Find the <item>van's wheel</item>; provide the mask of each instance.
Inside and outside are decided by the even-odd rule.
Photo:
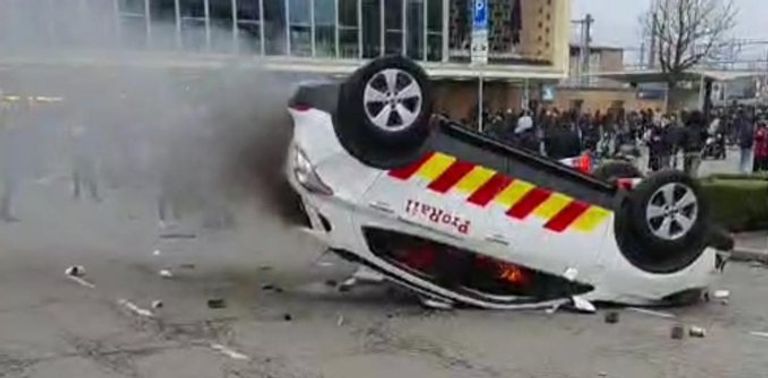
[[[428,76],[419,65],[402,56],[387,56],[373,61],[357,70],[343,85],[340,91],[338,105],[334,120],[335,129],[340,142],[348,152],[364,163],[375,168],[388,169],[404,166],[420,158],[431,130],[430,121],[432,110],[431,90]]]
[[[599,166],[593,173],[593,176],[601,180],[609,182],[613,182],[619,179],[638,178],[642,178],[643,176],[642,172],[633,164],[623,161],[609,161]]]
[[[617,234],[622,250],[629,261],[641,269],[655,273],[671,273],[684,269],[699,257],[708,243],[707,233],[710,228],[707,204],[701,194],[698,184],[689,176],[679,171],[667,170],[655,174],[644,180],[630,193],[617,219]]]

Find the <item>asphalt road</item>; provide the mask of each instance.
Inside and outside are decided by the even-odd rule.
[[[155,226],[151,193],[108,191],[102,204],[70,200],[66,181],[46,181],[24,184],[18,208],[22,222],[0,225],[0,377],[407,377],[763,377],[768,366],[768,337],[750,333],[768,331],[768,269],[731,263],[717,287],[732,291],[728,305],[718,302],[661,310],[676,316],[670,319],[619,308],[620,322],[605,324],[603,308],[597,315],[537,311],[499,312],[463,309],[443,312],[426,311],[409,295],[385,286],[358,287],[343,293],[328,285],[327,280],[342,281],[354,268],[321,253],[315,244],[264,215],[256,205],[241,205],[237,231],[201,231],[194,218],[177,230],[195,238],[163,239]],[[670,328],[677,323],[705,327],[706,338],[670,339]],[[69,279],[64,273],[69,265],[83,265],[87,271],[82,280]],[[211,299],[222,299],[226,307],[212,310],[206,303]],[[174,277],[162,278],[157,271],[170,267]],[[152,308],[153,301],[163,302],[162,308]]]

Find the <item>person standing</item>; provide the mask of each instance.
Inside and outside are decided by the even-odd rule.
[[[534,153],[540,153],[540,142],[535,129],[532,117],[526,112],[521,115],[514,130],[513,142],[516,147],[527,150]]]
[[[671,148],[668,144],[669,138],[665,135],[668,134],[667,130],[662,123],[657,123],[653,122],[648,128],[646,141],[649,148],[649,156],[648,167],[650,171],[655,172],[668,167],[669,163],[669,156],[671,152]]]
[[[99,194],[97,176],[96,142],[93,130],[90,130],[85,126],[83,117],[78,117],[78,121],[71,129],[72,162],[73,198],[80,199],[82,188],[85,187],[89,192],[91,199],[97,202],[101,202],[101,198]]]
[[[697,177],[698,171],[701,161],[701,154],[704,147],[704,143],[706,139],[706,132],[705,121],[702,112],[698,111],[694,111],[687,115],[684,137],[683,149],[684,155],[684,171],[692,177]]]
[[[2,182],[0,201],[0,220],[7,222],[16,222],[20,220],[13,214],[13,203],[17,193],[19,184],[21,167],[22,162],[20,158],[21,148],[20,138],[21,128],[19,122],[19,107],[11,104],[4,104],[0,102],[0,178]]]
[[[761,120],[757,124],[757,128],[755,133],[754,150],[754,157],[753,172],[761,172],[768,171],[768,127],[765,122]]]
[[[748,173],[752,172],[752,166],[754,139],[755,132],[753,123],[744,111],[740,110],[736,120],[736,129],[738,134],[740,151],[740,163],[739,168],[741,173]]]

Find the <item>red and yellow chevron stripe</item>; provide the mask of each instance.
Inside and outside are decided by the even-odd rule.
[[[464,195],[469,203],[484,208],[494,203],[507,209],[506,213],[509,217],[523,221],[532,215],[544,220],[546,229],[559,233],[569,230],[585,233],[593,232],[612,214],[609,210],[577,200],[566,195],[544,188],[538,187],[528,182],[508,177],[496,171],[477,165],[459,160],[454,157],[437,152],[429,153],[419,161],[407,167],[391,170],[388,176],[400,180],[420,179],[428,182],[427,187],[434,192],[445,194],[450,192]]]

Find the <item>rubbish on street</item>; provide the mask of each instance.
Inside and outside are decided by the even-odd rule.
[[[437,310],[449,310],[453,309],[453,303],[447,301],[432,299],[433,298],[422,297],[421,304],[427,308]]]
[[[596,307],[589,301],[579,296],[572,296],[572,303],[575,309],[582,312],[589,313],[596,313]]]
[[[74,265],[67,268],[65,272],[68,276],[77,277],[83,277],[85,274],[85,268],[82,266],[78,265]]]
[[[153,251],[153,255],[156,256],[157,256],[161,255],[161,251],[158,249],[157,249]]]
[[[247,355],[243,354],[225,346],[220,344],[211,344],[211,348],[222,353],[223,354],[233,359],[238,360],[246,360],[251,359]]]
[[[158,273],[161,277],[166,278],[173,278],[173,273],[168,269],[163,269],[158,272]]]
[[[92,289],[96,287],[93,283],[89,282],[82,278],[77,276],[68,276],[68,278],[77,283],[81,285]]]
[[[676,315],[666,312],[651,310],[635,307],[628,307],[625,309],[632,311],[648,315],[660,317],[665,318],[676,318]]]
[[[178,266],[182,269],[192,270],[196,268],[196,265],[192,263],[183,263],[185,264],[181,264]]]
[[[271,284],[265,284],[261,286],[261,289],[265,291],[274,290],[275,288],[275,286]]]
[[[335,280],[331,279],[325,281],[326,286],[332,287],[336,287],[338,284],[339,283]]]
[[[717,290],[713,292],[713,297],[717,299],[728,299],[730,295],[730,291],[728,290]]]
[[[760,337],[768,338],[768,332],[762,332],[754,331],[749,333],[751,334],[749,335]]]
[[[720,303],[724,306],[730,305],[729,304],[729,300],[727,299],[722,299]]]
[[[684,336],[684,329],[683,325],[677,324],[671,328],[671,338],[674,339],[682,339]]]
[[[138,315],[148,317],[152,317],[153,315],[151,311],[144,309],[143,309],[139,307],[133,303],[125,299],[120,299],[117,303],[125,307],[129,310]]]
[[[159,300],[156,300],[151,303],[151,307],[155,309],[161,308],[164,306],[163,302]]]
[[[339,314],[338,317],[337,322],[337,326],[342,326],[344,324],[344,320],[345,320],[343,315]]]
[[[348,291],[358,283],[357,279],[353,277],[352,277],[350,278],[349,278],[343,282],[338,287],[339,291],[343,292],[347,292]]]
[[[614,324],[619,322],[619,313],[614,311],[612,311],[605,314],[605,322],[610,324]]]
[[[207,302],[208,307],[212,309],[221,309],[226,307],[226,303],[224,299],[223,299],[217,298],[219,299],[209,299]]]
[[[283,315],[283,319],[286,321],[291,321],[292,319],[292,315],[290,313],[286,313]]]
[[[689,330],[689,336],[694,337],[700,338],[704,338],[706,335],[706,331],[704,328],[696,326],[691,326]]]
[[[262,271],[267,271],[272,269],[272,267],[267,265],[262,265],[264,266],[260,266],[258,269]]]

